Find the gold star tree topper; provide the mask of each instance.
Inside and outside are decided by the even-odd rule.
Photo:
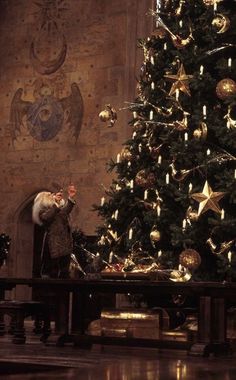
[[[169,75],[171,74],[163,75],[167,78],[175,81],[172,86],[170,90],[169,95],[173,95],[177,90],[181,91],[186,94],[190,96],[191,96],[190,90],[189,87],[188,80],[194,76],[190,75],[186,75],[186,73],[183,64],[181,64],[179,69],[176,75]]]
[[[199,216],[204,213],[208,210],[211,210],[217,213],[221,213],[221,211],[220,207],[218,203],[220,199],[224,197],[225,193],[223,192],[213,192],[207,181],[206,181],[204,185],[204,187],[202,193],[195,193],[190,196],[195,200],[199,202],[198,216]]]

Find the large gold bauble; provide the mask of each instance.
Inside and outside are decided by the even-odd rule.
[[[184,249],[186,250],[182,251],[179,257],[179,264],[180,264],[186,268],[191,269],[197,269],[201,263],[201,257],[199,253],[196,250],[192,249]]]
[[[140,170],[136,175],[135,179],[135,183],[138,185],[142,187],[152,187],[152,186],[155,182],[155,177],[154,173],[147,173],[146,170]]]
[[[110,112],[108,110],[104,110],[99,113],[99,117],[101,121],[105,122],[109,120],[111,115],[110,116]]]
[[[123,148],[121,152],[121,158],[122,160],[126,160],[128,161],[132,159],[132,154],[128,148]]]
[[[151,231],[150,236],[151,241],[156,242],[160,241],[161,237],[161,234],[159,230],[155,229]]]
[[[233,80],[229,78],[224,78],[226,79],[223,79],[219,82],[218,83],[216,87],[216,94],[219,99],[224,100],[231,96],[236,94],[236,82]]]

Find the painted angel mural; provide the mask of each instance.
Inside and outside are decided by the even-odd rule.
[[[39,141],[46,141],[54,138],[62,128],[64,121],[68,123],[75,139],[77,141],[81,128],[83,116],[83,99],[78,85],[75,82],[71,84],[71,89],[70,93],[67,97],[59,98],[55,97],[53,93],[53,89],[47,85],[42,86],[34,95],[34,101],[27,101],[23,99],[23,88],[18,88],[15,93],[12,100],[10,110],[10,128],[13,141],[17,138],[17,134],[20,134],[20,127],[25,122],[31,136]]]

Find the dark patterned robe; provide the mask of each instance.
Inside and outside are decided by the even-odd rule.
[[[50,207],[42,209],[39,214],[39,216],[46,230],[46,233],[44,241],[44,246],[47,245],[48,247],[50,256],[52,259],[60,257],[69,255],[72,253],[73,243],[70,225],[69,224],[69,215],[73,208],[75,204],[75,202],[69,199],[68,199],[65,205],[61,208],[54,204]]]

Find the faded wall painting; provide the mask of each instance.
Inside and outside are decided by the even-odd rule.
[[[64,0],[43,0],[35,3],[39,9],[36,13],[39,24],[38,32],[31,43],[29,57],[34,70],[41,76],[35,80],[35,85],[33,93],[33,99],[30,101],[24,99],[25,88],[21,87],[16,90],[11,103],[9,120],[11,136],[14,141],[20,133],[20,127],[25,123],[30,134],[33,138],[39,141],[45,141],[53,139],[59,132],[65,123],[69,124],[76,142],[81,128],[83,116],[83,99],[79,87],[77,83],[72,83],[70,93],[68,96],[60,98],[56,95],[56,88],[57,84],[55,79],[50,80],[50,75],[55,74],[63,64],[66,58],[67,50],[66,38],[63,34],[58,21],[62,19],[62,14],[69,8]]]
[[[23,95],[24,89],[19,87],[16,91],[11,104],[10,115],[10,121],[11,135],[13,140],[17,138],[17,136],[20,132],[20,128],[25,117],[27,127],[31,136],[39,141],[46,141],[54,138],[61,129],[63,125],[64,120],[68,122],[75,138],[77,141],[81,127],[83,115],[83,100],[78,86],[75,82],[71,86],[71,92],[69,96],[59,99],[54,96],[53,86],[48,84],[43,84],[42,80],[42,86],[34,91],[34,101],[24,101]]]

